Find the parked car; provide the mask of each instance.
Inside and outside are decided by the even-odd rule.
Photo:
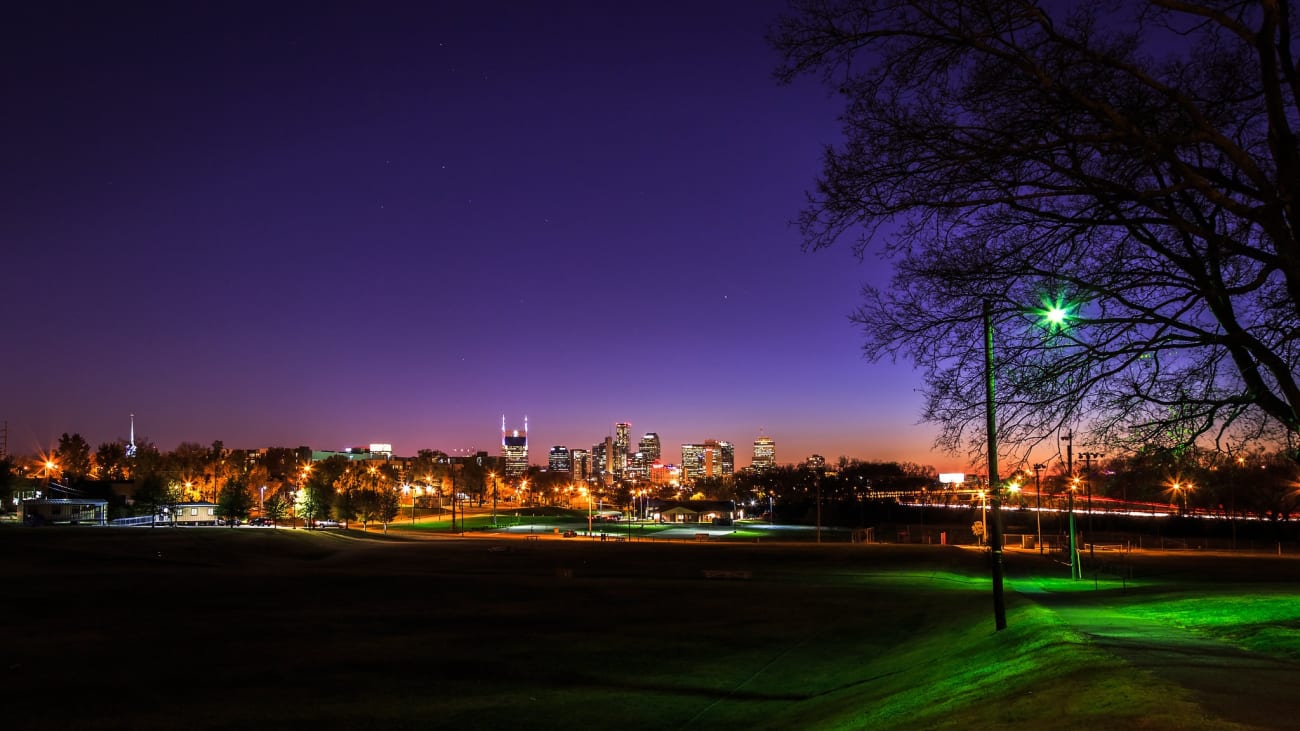
[[[274,527],[274,521],[263,518],[254,518],[249,520],[247,526],[266,527]]]
[[[339,528],[341,525],[339,521],[328,519],[324,520],[319,520],[314,523],[315,527],[320,528]]]

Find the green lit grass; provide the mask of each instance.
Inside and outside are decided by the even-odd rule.
[[[1163,594],[1115,602],[1114,610],[1124,615],[1185,628],[1208,637],[1218,638],[1252,651],[1300,661],[1300,591],[1293,586],[1253,586],[1248,594],[1212,587],[1202,587],[1193,597],[1181,592],[1175,595]]]

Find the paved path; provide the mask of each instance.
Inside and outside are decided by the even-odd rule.
[[[1220,719],[1263,729],[1300,729],[1300,664],[1284,659],[1252,652],[1183,628],[1148,619],[1132,617],[1108,608],[1094,597],[1072,593],[1043,592],[1026,585],[1020,593],[1054,612],[1098,647],[1110,652],[1126,662],[1189,690],[1193,699],[1210,715]]]

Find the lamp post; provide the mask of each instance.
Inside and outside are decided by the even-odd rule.
[[[591,537],[593,529],[592,501],[592,497],[590,489],[584,487],[580,490],[586,495],[588,503],[588,537]]]
[[[987,505],[987,490],[979,490],[978,495],[981,501],[981,516],[979,541],[979,545],[982,546],[986,544],[988,540]]]
[[[983,303],[984,346],[986,401],[986,433],[988,453],[988,468],[989,488],[992,492],[993,530],[989,542],[992,561],[992,577],[995,625],[996,632],[1007,627],[1003,584],[1002,545],[1002,525],[1000,507],[997,453],[997,438],[995,398],[994,339],[991,302],[986,299]]]
[[[490,476],[492,480],[493,490],[493,502],[492,523],[493,527],[497,527],[497,504],[498,500],[497,477],[494,472],[490,472]]]
[[[264,518],[264,497],[267,487],[264,485],[260,487],[259,504],[259,517]]]
[[[1171,483],[1171,488],[1175,495],[1175,499],[1181,497],[1182,501],[1180,517],[1185,517],[1187,513],[1187,492],[1195,487],[1189,482],[1183,482],[1176,480]]]
[[[815,478],[816,500],[816,531],[817,543],[821,544],[821,495],[820,491],[821,481],[820,476]]]
[[[1078,540],[1074,510],[1074,500],[1079,481],[1077,477],[1071,479],[1068,489],[1068,503],[1069,539],[1069,547],[1071,558],[1071,568],[1072,580],[1082,580],[1082,571],[1078,545]]]
[[[1077,478],[1074,477],[1072,463],[1073,458],[1072,443],[1072,430],[1059,439],[1067,443],[1067,472],[1071,481],[1068,487],[1068,546],[1072,580],[1078,580],[1082,578],[1082,574],[1077,554],[1075,521],[1074,514],[1074,491],[1077,486]]]
[[[1039,324],[1051,331],[1059,331],[1065,328],[1068,321],[1074,318],[1077,305],[1069,304],[1060,299],[1053,301],[1043,301],[1044,308],[1039,311],[1041,316]],[[1072,580],[1081,578],[1081,569],[1076,549],[1076,539],[1073,509],[1073,497],[1074,483],[1073,478],[1068,499],[1069,525],[1069,549]],[[1073,434],[1072,430],[1059,439],[1067,443],[1067,473],[1070,478],[1074,477],[1072,459]]]
[[[1235,516],[1235,483],[1238,476],[1245,464],[1245,459],[1237,456],[1236,461],[1237,470],[1230,477],[1229,483],[1230,493],[1230,515],[1229,520],[1231,529],[1232,541],[1231,545],[1234,551],[1237,547]]]
[[[1037,540],[1040,556],[1044,553],[1042,533],[1041,516],[1041,479],[1040,472],[1047,465],[1041,464],[1034,464],[1033,467],[1035,475],[1036,489],[1036,500]]]

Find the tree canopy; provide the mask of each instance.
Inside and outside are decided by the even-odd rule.
[[[1069,424],[1086,423],[1107,443],[1183,445],[1274,437],[1294,449],[1300,428],[1300,249],[1296,205],[1300,168],[1296,20],[1286,0],[1151,0],[1050,3],[1027,0],[796,0],[769,36],[785,60],[776,73],[783,82],[814,74],[844,99],[843,140],[825,149],[822,172],[800,221],[806,247],[815,249],[848,239],[860,256],[869,248],[892,261],[896,272],[889,288],[866,288],[863,306],[852,316],[864,331],[868,358],[911,358],[927,377],[926,418],[941,424],[940,446],[978,451],[983,439],[982,304],[989,301],[994,317],[1001,443],[1023,453]]]
[[[61,468],[64,479],[70,482],[80,481],[89,474],[91,465],[91,455],[90,446],[82,436],[78,433],[69,434],[65,432],[59,438],[57,447],[55,451],[55,461]]]

